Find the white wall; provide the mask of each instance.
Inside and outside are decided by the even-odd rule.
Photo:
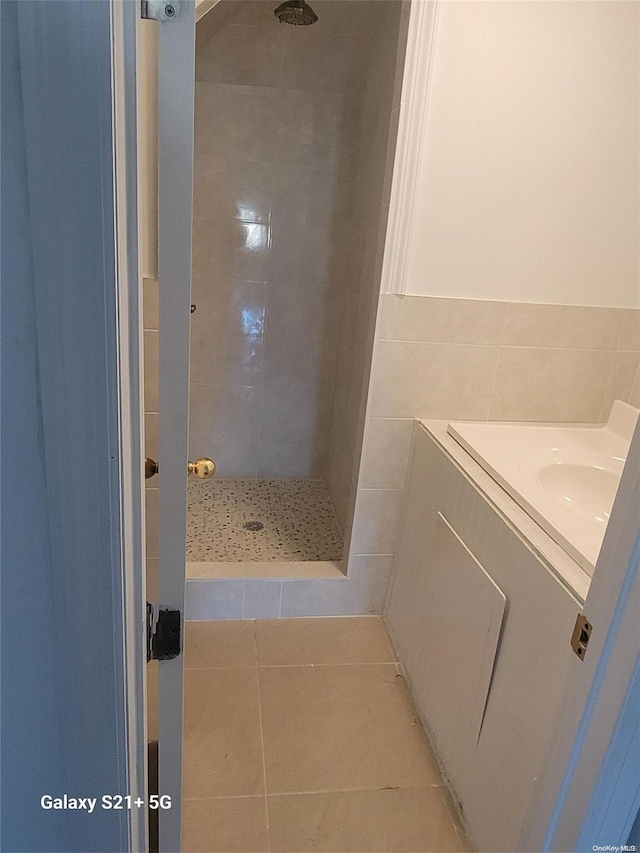
[[[640,307],[638,268],[638,35],[638,2],[454,2],[440,1],[438,8],[430,93],[407,261],[406,292],[412,294],[568,304]]]

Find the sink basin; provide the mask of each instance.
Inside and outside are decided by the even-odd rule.
[[[505,424],[501,423],[449,423],[447,431],[590,577],[593,573],[633,433],[640,414],[639,410],[621,401],[615,401],[607,424],[594,426]]]
[[[539,473],[539,482],[552,498],[569,511],[589,521],[605,525],[608,520],[619,482],[620,473],[598,466],[560,463],[543,467]]]

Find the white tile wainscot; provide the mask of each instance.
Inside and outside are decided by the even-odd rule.
[[[588,577],[446,433],[446,421],[425,421],[414,425],[409,479],[390,595],[385,614],[417,706],[471,838],[482,851],[514,850],[571,655],[569,640],[588,585]],[[495,655],[482,654],[482,643],[475,642],[489,624],[494,632],[499,613],[491,616],[491,582],[506,596],[506,607]],[[489,684],[484,678],[484,693],[479,674],[493,668]],[[459,580],[454,592],[447,575],[451,570]],[[478,735],[478,703],[484,707],[484,713]],[[480,598],[486,623],[481,623]],[[437,614],[429,609],[437,600]]]
[[[188,579],[186,583],[186,620],[193,620],[331,616],[381,614],[387,593],[393,557],[385,555],[351,556],[348,578],[337,569],[333,569],[333,577],[301,577],[234,579]]]

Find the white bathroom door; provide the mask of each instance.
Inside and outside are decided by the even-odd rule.
[[[184,638],[186,500],[188,447],[189,353],[194,112],[195,32],[195,0],[168,0],[160,7],[174,14],[158,23],[158,245],[159,323],[158,396],[159,423],[158,606],[180,610]],[[158,662],[158,779],[160,796],[171,797],[171,808],[159,808],[159,848],[162,853],[176,853],[180,850],[181,826],[183,708],[183,656],[182,651],[176,658]]]
[[[640,632],[637,625],[640,608],[640,428],[637,424],[583,610],[593,627],[584,659],[572,658],[573,667],[567,676],[545,757],[540,767],[516,851],[552,851],[614,849],[626,843],[636,814],[640,793],[638,773],[621,788],[617,788],[626,756],[615,743],[614,734],[631,739],[630,724],[637,725],[637,714],[622,715],[640,654]],[[604,827],[618,834],[599,836]],[[625,728],[620,728],[618,720],[623,720]]]

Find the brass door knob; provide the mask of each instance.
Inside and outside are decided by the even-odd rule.
[[[159,468],[158,462],[149,457],[146,457],[145,462],[145,479],[149,479],[155,475],[158,474]]]
[[[210,478],[215,474],[216,466],[213,460],[205,457],[197,459],[193,462],[189,461],[187,467],[189,475],[194,475],[201,479],[206,479]]]

